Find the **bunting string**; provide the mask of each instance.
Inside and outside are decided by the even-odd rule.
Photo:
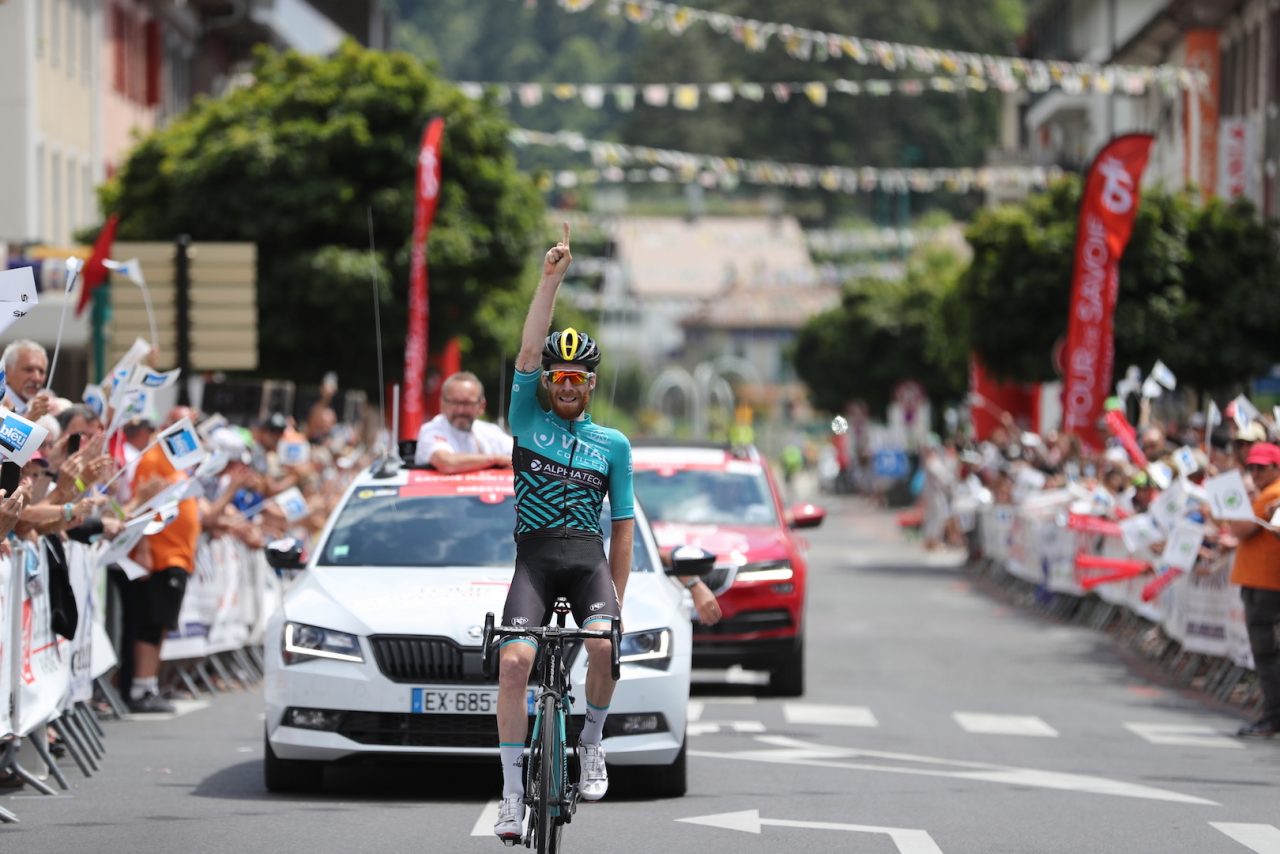
[[[1043,92],[1059,86],[1067,91],[1141,95],[1154,86],[1169,92],[1201,88],[1207,84],[1207,76],[1202,72],[1172,65],[1146,66],[1056,61],[994,55],[876,40],[813,30],[784,23],[768,22],[656,0],[603,0],[606,12],[635,25],[657,27],[677,37],[698,24],[752,52],[762,52],[776,40],[794,60],[821,61],[848,58],[864,66],[876,65],[889,72],[983,78],[997,90]],[[595,0],[556,0],[569,13],[583,12],[595,5]]]
[[[482,99],[486,91],[492,91],[498,103],[507,106],[536,107],[550,100],[564,102],[576,100],[591,109],[603,109],[610,101],[618,111],[631,112],[638,104],[657,108],[668,107],[689,111],[698,110],[705,104],[728,104],[735,101],[788,103],[793,100],[802,100],[818,107],[826,107],[833,96],[874,97],[899,96],[918,97],[927,93],[965,94],[992,91],[987,77],[969,75],[958,77],[935,76],[926,78],[802,81],[763,83],[756,82],[670,83],[635,84],[631,83],[592,84],[586,83],[526,83],[461,81],[456,84],[464,95],[474,100]],[[1064,79],[1054,84],[1059,88],[1077,94],[1083,91],[1083,81]],[[1142,94],[1139,89],[1125,94]]]
[[[1039,190],[1064,173],[1057,167],[1021,166],[993,166],[969,168],[896,168],[825,166],[736,158],[591,140],[575,132],[548,133],[514,127],[508,137],[518,147],[534,146],[555,147],[589,155],[593,169],[557,171],[551,178],[556,186],[564,188],[603,183],[697,183],[707,188],[734,189],[743,184],[790,187],[853,194],[878,190],[889,193],[968,192],[1008,186]]]

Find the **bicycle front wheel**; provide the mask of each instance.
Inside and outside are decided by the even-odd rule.
[[[539,717],[541,721],[539,736],[539,788],[537,793],[535,845],[539,854],[555,854],[559,851],[563,816],[566,785],[566,770],[563,721],[554,696],[548,695],[541,698]]]

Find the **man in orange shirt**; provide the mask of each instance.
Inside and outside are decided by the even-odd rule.
[[[161,645],[167,631],[178,627],[178,618],[188,579],[194,570],[196,549],[201,530],[199,503],[195,497],[179,501],[177,517],[162,530],[145,538],[134,557],[143,557],[150,571],[149,576],[130,583],[135,629],[133,676],[129,699],[130,710],[135,713],[161,713],[174,711],[172,704],[160,696],[158,681]],[[143,484],[150,484],[149,492],[186,479],[186,474],[175,469],[160,445],[156,443],[138,459],[133,480],[133,492],[136,496]],[[168,425],[189,413],[185,408],[178,408],[169,414]]]
[[[1280,536],[1251,521],[1231,522],[1231,530],[1240,540],[1231,575],[1231,582],[1241,586],[1246,623],[1257,675],[1263,698],[1262,714],[1258,720],[1241,728],[1238,734],[1245,737],[1270,737],[1280,733]],[[1257,441],[1247,451],[1246,468],[1258,492],[1253,501],[1253,513],[1258,519],[1269,521],[1280,506],[1280,446]]]

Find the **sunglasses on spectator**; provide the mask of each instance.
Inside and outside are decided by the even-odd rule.
[[[578,386],[586,384],[595,375],[591,372],[574,370],[550,370],[542,372],[544,377],[551,385],[558,385],[567,380],[573,385]]]

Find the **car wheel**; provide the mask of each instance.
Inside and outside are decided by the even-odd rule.
[[[798,639],[795,648],[781,664],[771,670],[769,688],[772,695],[784,697],[797,697],[803,695],[805,670],[804,663],[804,646],[803,639]]]
[[[264,732],[264,783],[269,792],[316,792],[322,788],[324,764],[316,761],[300,760],[289,760],[277,758]]]
[[[674,762],[668,765],[622,766],[615,771],[623,771],[624,792],[629,795],[666,798],[683,797],[687,791],[687,748],[688,744],[687,735]]]

